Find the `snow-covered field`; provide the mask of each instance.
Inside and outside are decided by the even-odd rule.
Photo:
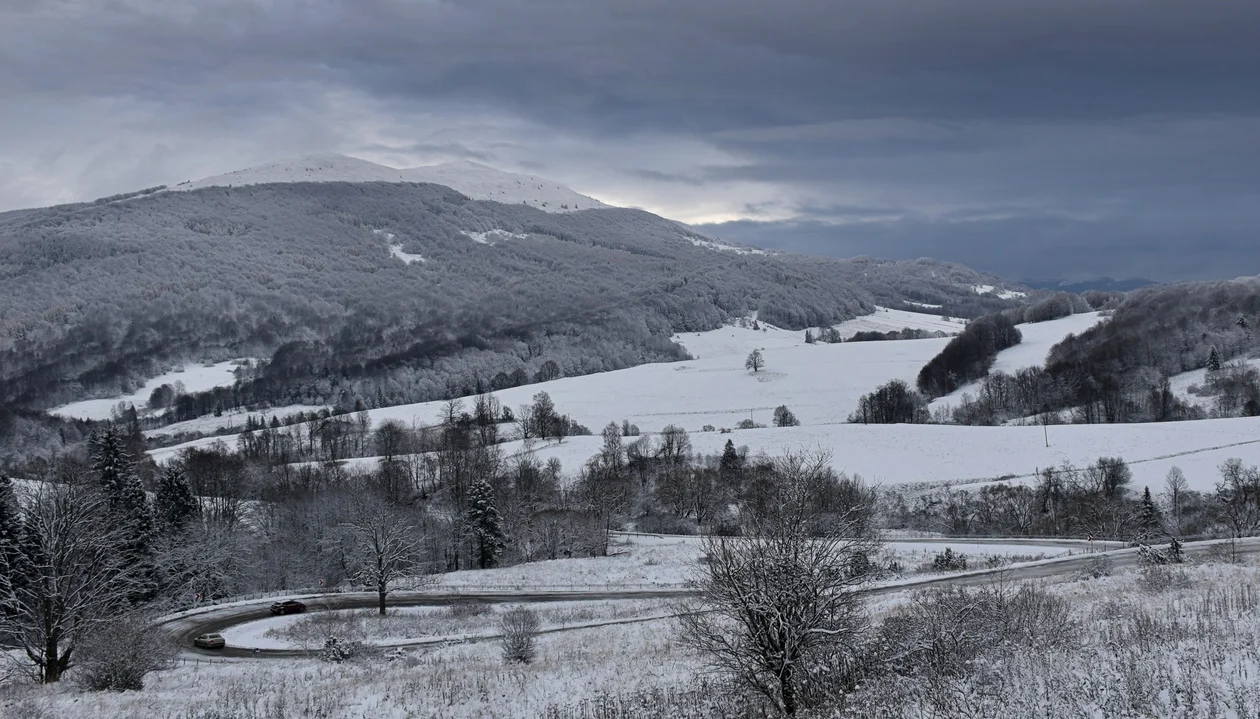
[[[112,410],[121,403],[134,406],[139,410],[143,409],[153,391],[164,384],[183,383],[186,393],[206,391],[218,387],[231,387],[235,382],[234,370],[245,360],[231,360],[210,365],[189,364],[183,368],[162,374],[147,381],[139,390],[127,395],[109,398],[86,400],[68,404],[49,410],[52,415],[89,420],[105,420],[110,418]]]
[[[791,332],[762,325],[762,330],[734,327],[676,337],[698,360],[646,365],[618,371],[568,378],[503,390],[495,394],[504,405],[514,407],[529,403],[537,392],[547,391],[558,409],[595,431],[612,421],[630,420],[646,432],[658,431],[671,424],[696,432],[707,424],[730,428],[749,417],[759,424],[770,425],[774,408],[786,404],[806,426],[846,421],[861,396],[894,377],[912,382],[923,365],[942,349],[949,339],[824,344],[805,344],[803,332]],[[959,332],[963,325],[936,316],[887,310],[839,325],[841,332],[851,335],[860,330],[914,328]],[[373,425],[392,419],[409,426],[434,424],[446,403],[437,401],[369,410]],[[745,356],[754,348],[764,349],[765,369],[754,374],[744,368]],[[168,457],[187,444],[153,453],[155,458]],[[223,438],[228,447],[237,446],[235,437]]]
[[[1069,335],[1082,333],[1105,319],[1099,312],[1077,314],[1045,322],[1021,324],[1017,326],[1022,336],[1021,343],[998,354],[991,371],[1012,374],[1020,369],[1043,366],[1050,349]],[[932,407],[957,404],[965,393],[975,395],[980,383],[970,383],[950,394],[932,401]]]
[[[520,387],[496,393],[505,406],[529,403],[536,392],[548,391],[557,408],[596,432],[608,422],[628,419],[649,434],[671,424],[687,429],[696,453],[717,456],[728,439],[756,454],[778,455],[789,450],[830,451],[835,468],[884,485],[920,482],[968,484],[1008,477],[1030,477],[1042,467],[1089,464],[1102,456],[1119,456],[1131,464],[1137,486],[1159,487],[1171,466],[1179,466],[1196,489],[1210,489],[1218,477],[1217,466],[1232,456],[1260,466],[1260,419],[1246,418],[1177,423],[1049,426],[1047,448],[1042,427],[969,427],[942,425],[861,426],[844,423],[860,396],[893,377],[912,382],[921,367],[949,341],[944,339],[806,345],[801,332],[788,332],[763,325],[761,330],[733,327],[677,337],[699,360],[659,364]],[[998,367],[1008,370],[1041,362],[1050,346],[1067,334],[1084,330],[1100,320],[1094,313],[1021,326],[1026,343],[1001,354]],[[599,451],[600,437],[571,437],[562,442],[509,442],[502,447],[507,456],[533,451],[541,461],[556,456],[569,473]],[[916,326],[926,329],[962,328],[940,317],[907,312],[881,311],[843,324],[846,330]],[[423,425],[437,421],[443,402],[434,402],[370,410],[374,425],[388,419]],[[786,404],[804,425],[799,427],[739,430],[729,433],[700,431],[705,425],[732,428],[743,418],[770,425],[774,406]],[[228,448],[236,447],[236,436],[204,439],[151,452],[156,461],[165,461],[186,446],[208,446],[222,440]],[[744,358],[752,348],[764,348],[766,368],[755,375],[744,369]],[[371,468],[378,463],[374,457],[347,461],[350,467]]]
[[[1169,377],[1169,384],[1172,391],[1176,396],[1189,404],[1201,407],[1205,410],[1211,410],[1215,403],[1215,398],[1191,393],[1189,389],[1193,386],[1203,386],[1206,380],[1206,369],[1197,369]],[[1260,359],[1251,359],[1243,361],[1253,368],[1260,369]]]
[[[343,155],[319,155],[267,164],[177,185],[171,190],[191,190],[214,186],[236,186],[273,183],[300,182],[382,182],[433,183],[449,187],[474,199],[494,201],[509,204],[526,204],[548,212],[568,212],[609,206],[545,178],[505,172],[472,162],[451,162],[430,166],[398,169]]]
[[[1110,425],[1051,425],[1043,435],[1043,427],[974,427],[943,425],[832,425],[738,430],[731,433],[701,432],[689,434],[696,454],[718,456],[728,438],[754,455],[780,456],[787,451],[829,451],[834,469],[862,476],[867,482],[888,485],[912,483],[947,483],[969,487],[998,480],[1030,481],[1039,469],[1071,464],[1080,468],[1104,456],[1120,457],[1131,465],[1135,487],[1150,486],[1155,492],[1173,466],[1181,467],[1194,490],[1211,490],[1219,475],[1217,468],[1228,458],[1239,457],[1248,465],[1260,465],[1260,418],[1238,418],[1188,422]],[[533,443],[528,449],[521,441],[503,444],[505,454],[511,457],[530,450],[543,463],[555,456],[570,473],[599,451],[602,439],[597,437],[571,437],[560,442]],[[362,458],[346,461],[348,468],[370,469],[377,466],[379,458]],[[161,462],[170,456],[165,449],[152,454]],[[1050,447],[1045,446],[1044,434],[1049,435]]]
[[[297,405],[255,410],[238,410],[224,413],[218,417],[211,415],[176,423],[144,432],[145,437],[171,436],[183,433],[210,433],[223,429],[232,429],[244,426],[247,417],[251,416],[269,421],[271,417],[285,418],[298,413],[318,412],[326,407],[322,406]]]

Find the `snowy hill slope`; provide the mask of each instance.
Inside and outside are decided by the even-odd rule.
[[[216,186],[236,186],[275,183],[308,182],[375,182],[432,183],[449,187],[473,199],[494,201],[509,204],[525,204],[545,211],[559,213],[610,207],[596,199],[583,195],[552,181],[534,176],[504,172],[472,162],[451,162],[430,166],[400,169],[341,155],[319,155],[267,164],[180,184],[171,189],[184,191]]]
[[[1032,367],[1042,367],[1051,348],[1071,334],[1080,334],[1106,319],[1099,312],[1072,314],[1063,318],[1043,322],[1021,324],[1017,326],[1022,336],[1021,343],[999,353],[990,371],[1011,374],[1021,369]],[[950,394],[935,400],[931,403],[933,408],[943,405],[957,405],[965,394],[975,395],[980,385],[979,381],[962,386]]]

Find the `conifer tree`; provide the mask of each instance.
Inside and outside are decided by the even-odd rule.
[[[123,437],[111,426],[92,439],[92,464],[111,516],[103,521],[112,521],[122,525],[118,535],[121,541],[117,548],[127,563],[136,568],[140,576],[151,580],[153,576],[152,542],[156,528],[152,509],[143,486],[135,472]],[[134,597],[139,600],[149,597],[154,588],[153,582],[142,580]]]
[[[506,545],[506,538],[503,528],[503,521],[498,511],[494,506],[493,490],[486,480],[482,479],[475,482],[470,489],[468,497],[468,507],[465,520],[467,530],[473,542],[475,559],[479,568],[484,569],[491,568],[497,565],[499,557]]]
[[[121,503],[125,485],[129,477],[134,476],[131,458],[126,449],[124,441],[115,428],[111,426],[93,436],[90,441],[93,470],[97,477],[99,484],[112,508],[117,508]]]
[[[1207,363],[1207,371],[1214,372],[1220,371],[1222,364],[1220,356],[1217,349],[1214,346],[1211,350]]]
[[[1161,532],[1162,519],[1159,511],[1152,498],[1149,487],[1146,487],[1143,494],[1139,516],[1141,530],[1144,537],[1152,537],[1157,535]]]
[[[19,506],[10,478],[0,475],[0,615],[4,614],[13,599],[12,593],[15,582],[21,581],[16,576],[20,563],[19,558],[22,530],[22,519]]]
[[[170,534],[177,534],[199,513],[200,505],[184,473],[177,468],[171,467],[160,477],[154,499],[154,509],[161,531]]]

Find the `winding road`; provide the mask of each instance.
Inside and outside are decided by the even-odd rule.
[[[925,587],[948,585],[963,586],[985,584],[1000,578],[1007,581],[1035,579],[1066,575],[1082,571],[1105,556],[1114,568],[1134,567],[1140,562],[1137,548],[1126,548],[1058,557],[993,569],[984,569],[877,584],[861,591],[870,596],[882,596]],[[254,648],[230,646],[220,650],[205,650],[193,646],[193,639],[200,634],[221,632],[239,625],[271,617],[269,609],[272,599],[208,607],[165,617],[156,625],[173,633],[183,651],[189,656],[275,659],[309,657],[317,654],[319,650]],[[614,585],[583,590],[550,590],[544,589],[515,591],[477,590],[399,592],[389,595],[388,607],[446,606],[463,600],[496,603],[523,603],[624,600],[685,597],[690,591],[681,587],[618,589]],[[377,596],[373,593],[339,593],[302,597],[321,611],[377,607]],[[664,620],[673,615],[656,615],[552,628],[541,633],[556,633],[602,626]],[[496,634],[457,639],[449,637],[430,637],[392,646],[407,648],[499,639]],[[1185,543],[1183,552],[1188,557],[1206,554],[1215,545],[1229,545],[1231,540],[1209,540]],[[1260,553],[1260,536],[1237,540],[1235,549],[1240,553]]]

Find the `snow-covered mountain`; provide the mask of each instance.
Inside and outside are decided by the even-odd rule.
[[[199,180],[181,183],[171,189],[190,190],[214,186],[232,186],[292,182],[370,182],[431,183],[447,186],[476,200],[488,200],[509,204],[525,204],[548,212],[559,213],[610,207],[598,200],[578,193],[553,181],[535,176],[505,172],[483,165],[466,161],[450,162],[436,165],[399,169],[355,158],[336,154],[311,156],[299,159],[266,164]]]

